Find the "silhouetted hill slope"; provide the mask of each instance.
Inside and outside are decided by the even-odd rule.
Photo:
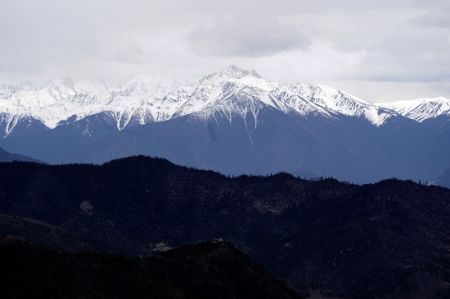
[[[228,240],[297,290],[319,290],[325,294],[348,298],[440,298],[449,295],[450,271],[450,190],[434,186],[425,186],[408,181],[388,180],[375,184],[361,186],[343,183],[331,179],[307,181],[285,174],[263,177],[242,176],[232,179],[210,171],[203,171],[177,166],[165,160],[142,157],[134,157],[110,162],[101,166],[85,165],[50,166],[19,162],[0,164],[0,213],[38,220],[59,228],[98,251],[131,255],[147,255],[165,248],[219,238]],[[24,235],[34,235],[25,228]]]
[[[1,148],[0,149],[0,162],[20,161],[35,162],[41,162],[39,161],[34,159],[23,155],[10,153]]]
[[[50,250],[14,237],[6,237],[0,240],[1,281],[3,298],[174,298],[191,298],[195,299],[218,298],[302,298],[296,294],[229,244],[224,242],[211,242],[193,245],[169,251],[157,257],[128,259],[123,257],[88,253],[73,254],[62,251]]]

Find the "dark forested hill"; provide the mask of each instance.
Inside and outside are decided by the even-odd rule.
[[[187,246],[166,252],[157,257],[128,259],[118,256],[110,256],[86,252],[77,254],[51,250],[10,236],[0,239],[1,285],[2,298],[157,298],[204,299],[253,298],[270,299],[274,298],[285,299],[299,299],[300,297],[229,244],[218,241]]]
[[[450,270],[450,190],[440,187],[420,185],[410,181],[387,180],[380,183],[360,186],[342,183],[332,179],[309,181],[299,179],[287,174],[279,174],[268,177],[245,176],[229,178],[213,172],[179,167],[165,160],[141,157],[111,161],[101,166],[83,165],[52,166],[20,162],[0,164],[0,206],[2,234],[14,229],[14,235],[22,235],[44,244],[68,249],[89,248],[102,252],[126,254],[131,256],[148,255],[165,249],[199,241],[221,238],[229,241],[297,290],[348,298],[436,298],[449,296]]]

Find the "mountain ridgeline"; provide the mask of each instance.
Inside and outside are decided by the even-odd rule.
[[[22,162],[0,163],[0,234],[19,236],[46,246],[78,252],[86,250],[131,256],[146,256],[184,245],[207,240],[222,239],[227,240],[301,294],[346,298],[448,298],[450,294],[450,190],[442,187],[421,185],[411,181],[387,180],[375,184],[353,185],[332,179],[304,180],[285,173],[268,176],[249,176],[229,177],[213,172],[177,166],[165,160],[140,156],[108,162],[102,165],[66,165],[56,166]]]
[[[188,84],[178,84],[138,77],[121,86],[112,88],[99,81],[87,81],[55,80],[43,86],[24,85],[0,88],[0,146],[7,150],[52,163],[102,163],[112,159],[141,154],[165,158],[181,165],[214,170],[226,174],[268,174],[282,171],[310,177],[328,176],[352,182],[370,182],[393,177],[426,181],[434,179],[450,167],[450,99],[440,98],[403,102],[373,104],[341,91],[321,85],[280,83],[266,80],[253,71],[247,71],[231,66],[223,70]]]
[[[40,162],[32,158],[22,155],[12,153],[8,152],[1,148],[0,149],[0,162],[22,161],[33,162]]]

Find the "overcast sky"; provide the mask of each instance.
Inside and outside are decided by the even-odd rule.
[[[54,77],[68,76],[75,79],[83,77],[104,79],[114,85],[138,74],[163,75],[181,79],[196,77],[216,71],[230,64],[255,70],[269,80],[327,84],[371,101],[394,100],[423,97],[450,96],[450,0],[341,0],[337,1],[309,0],[125,0],[0,0],[0,85],[25,81],[44,81]]]

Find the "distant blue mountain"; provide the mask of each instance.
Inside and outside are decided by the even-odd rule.
[[[431,183],[442,186],[449,188],[450,188],[450,168],[444,172],[437,178]]]
[[[14,154],[6,151],[4,149],[0,148],[0,162],[22,161],[31,162],[41,162],[39,161],[34,159],[23,155],[18,154]]]

